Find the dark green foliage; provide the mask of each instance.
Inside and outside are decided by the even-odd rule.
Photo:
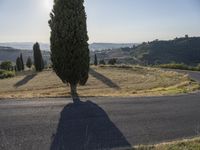
[[[104,60],[100,60],[99,63],[101,65],[105,65],[106,64]]]
[[[17,71],[22,71],[22,63],[20,58],[19,56],[16,60],[16,67]]]
[[[12,62],[10,61],[5,61],[0,64],[0,69],[5,70],[12,70],[13,66],[12,67]]]
[[[49,23],[51,30],[51,36],[50,40],[51,44],[51,59],[53,64],[52,67],[56,73],[64,83],[69,83],[74,90],[73,91],[71,87],[72,93],[76,91],[77,84],[85,85],[88,79],[89,65],[89,50],[87,41],[88,41],[86,21],[86,16],[85,9],[83,4],[85,0],[55,0],[53,10],[51,14],[51,19]]]
[[[30,57],[28,57],[26,64],[27,67],[30,68],[32,67],[32,61]]]
[[[114,65],[117,63],[117,59],[115,58],[111,59],[107,62],[109,63],[107,64]]]
[[[173,40],[167,41],[162,41],[156,40],[152,42],[144,43],[134,48],[132,53],[133,57],[137,59],[138,63],[146,65],[147,65],[168,64],[172,62],[179,63],[177,64],[183,63],[189,65],[195,65],[195,66],[200,63],[200,37],[188,37],[187,35],[183,38],[177,38]]]
[[[36,71],[40,71],[39,72],[43,70],[44,68],[44,63],[42,55],[40,48],[40,47],[39,43],[35,43],[33,47],[34,57],[34,63]]]
[[[94,64],[96,67],[98,64],[97,55],[95,53]]]
[[[24,63],[22,53],[20,54],[21,64],[22,70],[24,70]]]
[[[0,70],[0,79],[10,78],[15,76],[15,72],[14,71]]]

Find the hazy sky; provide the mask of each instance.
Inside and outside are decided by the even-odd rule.
[[[188,34],[191,36],[200,36],[200,0],[86,0],[85,2],[88,19],[88,29],[90,42],[135,42],[150,41],[156,39],[170,39]],[[42,42],[49,42],[49,34],[50,30],[48,25],[49,15],[52,5],[52,0],[0,0],[0,42],[33,42],[37,41]]]

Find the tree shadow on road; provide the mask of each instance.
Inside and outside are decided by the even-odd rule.
[[[115,125],[109,118],[105,111],[100,107],[96,104],[90,101],[85,102],[81,102],[69,104],[62,110],[57,130],[57,134],[53,135],[53,139],[50,150],[100,150],[104,149],[105,150],[109,150],[113,148],[120,148],[125,147],[130,148],[131,146],[119,129]]]
[[[97,72],[93,69],[90,69],[90,73],[89,71],[90,75],[91,75],[95,78],[99,80],[108,86],[115,89],[119,90],[121,88],[119,86],[110,79],[103,75]]]
[[[37,74],[36,73],[34,74],[28,75],[14,85],[14,87],[16,87],[17,88],[26,84],[36,76]]]

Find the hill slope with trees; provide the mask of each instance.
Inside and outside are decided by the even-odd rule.
[[[156,40],[151,42],[145,43],[145,42],[140,45],[135,47],[132,51],[132,55],[138,62],[139,63],[147,65],[164,64],[173,63],[171,62],[178,63],[183,63],[189,65],[196,65],[200,63],[200,37],[190,37],[186,36],[183,38],[177,38],[173,40],[166,41],[162,41]]]

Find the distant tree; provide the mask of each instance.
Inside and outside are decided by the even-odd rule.
[[[20,58],[19,56],[16,60],[16,67],[17,71],[22,71],[22,63]]]
[[[24,63],[22,53],[20,54],[21,64],[22,70],[24,70]]]
[[[114,65],[117,63],[117,59],[115,58],[111,59],[107,62],[109,63],[107,64]]]
[[[94,61],[94,65],[97,66],[98,65],[98,61],[97,56],[95,53]]]
[[[0,64],[0,69],[5,70],[11,70],[13,66],[12,67],[12,62],[10,61],[5,61]]]
[[[38,42],[36,42],[33,47],[34,57],[34,63],[36,71],[40,71],[39,72],[43,70],[44,68],[44,63],[42,55],[40,48],[40,46]]]
[[[31,58],[29,56],[26,63],[26,66],[30,69],[31,68],[33,63],[32,62]]]
[[[54,3],[54,7],[52,13],[50,14],[51,18],[49,23],[51,30],[51,39],[50,37],[51,45],[51,59],[53,64],[53,68],[56,73],[64,83],[69,83],[71,90],[71,94],[74,101],[78,101],[77,86],[78,84],[85,85],[88,79],[89,65],[90,60],[89,56],[88,39],[87,31],[86,18],[85,8],[83,4],[85,0],[55,0]]]
[[[185,35],[185,38],[188,39],[190,37],[187,35]]]
[[[99,63],[99,64],[104,65],[106,64],[104,60],[100,60]]]

